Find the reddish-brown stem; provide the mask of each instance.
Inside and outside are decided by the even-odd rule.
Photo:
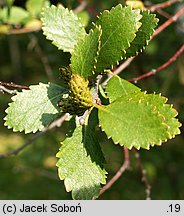
[[[151,39],[152,39],[156,36],[171,24],[177,20],[178,20],[178,18],[184,14],[184,6],[183,8],[179,10],[176,14],[169,19],[159,27],[157,28],[153,35]]]
[[[29,87],[27,86],[20,85],[12,83],[13,82],[9,83],[0,81],[0,85],[14,88],[27,89],[29,89]]]
[[[130,79],[129,81],[132,82],[137,82],[137,81],[150,76],[153,75],[154,75],[158,72],[162,70],[168,66],[178,58],[184,51],[184,45],[182,45],[178,51],[165,63],[159,67],[155,69],[153,69],[150,71],[142,75],[135,78]]]
[[[134,59],[136,57],[131,57],[129,58],[125,61],[117,68],[112,72],[117,75],[126,68],[127,68]]]
[[[162,3],[158,4],[156,4],[155,5],[145,8],[153,12],[154,11],[158,9],[160,9],[168,7],[173,4],[179,2],[181,2],[181,0],[169,0]]]
[[[158,9],[156,10],[157,12],[158,13],[164,17],[168,19],[172,18],[171,17],[171,15],[161,9]]]
[[[102,194],[112,186],[122,175],[127,169],[129,167],[130,161],[129,155],[129,151],[125,146],[124,149],[124,158],[125,156],[124,162],[123,164],[117,172],[109,182],[101,189],[100,194],[100,195]]]

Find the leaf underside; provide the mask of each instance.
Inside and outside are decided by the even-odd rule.
[[[56,7],[53,5],[50,7],[45,7],[42,13],[42,19],[43,25],[42,30],[43,28],[43,33],[49,41],[50,39],[54,45],[58,47],[58,49],[62,49],[65,52],[73,52],[74,48],[78,41],[86,35],[86,33],[84,28],[77,15],[61,6]]]
[[[96,60],[98,53],[100,40],[101,34],[101,30],[100,28],[96,28],[93,30],[91,30],[89,34],[85,36],[85,38],[79,41],[74,50],[71,57],[71,64],[70,66],[72,70],[72,73],[77,74],[79,74],[84,77],[88,77],[93,76],[96,63],[97,60]]]
[[[87,199],[91,199],[94,197],[98,197],[101,186],[100,185],[106,183],[106,172],[103,167],[104,159],[102,151],[97,139],[95,132],[94,115],[92,114],[89,118],[88,126],[77,126],[74,131],[71,137],[65,139],[57,155],[59,159],[57,164],[59,176],[62,181],[63,179],[67,192],[72,191],[72,195],[73,199],[80,199],[84,200]]]
[[[133,10],[129,7],[123,7],[120,4],[113,8],[109,11],[105,11],[101,14],[96,23],[97,26],[101,26],[102,30],[101,45],[98,58],[97,61],[96,71],[97,73],[102,72],[106,69],[111,69],[112,65],[115,64],[122,59],[122,56],[126,49],[130,48],[130,44],[134,39],[136,35],[137,34],[135,34],[141,25],[142,24],[138,21],[141,19],[140,11],[138,10]]]
[[[26,134],[32,132],[34,133],[39,130],[40,131],[51,123],[61,115],[61,109],[56,105],[66,91],[65,89],[60,86],[53,84],[45,84],[41,83],[37,85],[30,86],[30,90],[24,90],[21,92],[17,93],[17,95],[12,97],[13,102],[9,104],[9,106],[5,111],[7,114],[5,118],[5,124],[9,129],[13,127],[13,131],[21,131],[19,132],[25,131]]]

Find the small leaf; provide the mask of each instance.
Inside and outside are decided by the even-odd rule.
[[[99,107],[99,122],[102,128],[110,139],[111,136],[115,144],[120,143],[118,144],[123,145],[130,149],[134,147],[138,149],[142,148],[149,149],[150,146],[159,145],[171,138],[180,133],[179,127],[181,126],[177,119],[174,119],[177,113],[170,105],[166,104],[166,99],[158,95],[151,94],[147,95],[142,92],[136,92],[138,93],[129,94],[119,98],[107,106]]]
[[[30,17],[29,18],[29,13],[24,9],[20,7],[14,6],[13,5],[10,9],[10,14],[8,14],[8,9],[6,6],[2,11],[2,15],[1,13],[0,17],[2,16],[3,21],[8,23],[9,24],[17,25],[18,24],[22,24],[26,23],[26,22]]]
[[[113,76],[108,82],[105,90],[107,94],[107,96],[110,100],[111,102],[122,96],[130,94],[135,92],[140,91],[140,88],[139,88],[133,84],[129,82],[128,81],[123,79],[118,76]]]
[[[102,28],[101,47],[99,53],[97,65],[97,70],[96,68],[97,73],[101,72],[105,69],[107,69],[111,68],[113,64],[115,64],[119,61],[120,61],[122,56],[126,49],[130,48],[130,44],[136,36],[135,32],[136,33],[139,28],[141,24],[139,21],[141,18],[140,11],[138,10],[133,10],[129,7],[123,7],[119,3],[116,7],[111,9],[110,12],[105,10],[100,16],[96,24]]]
[[[137,55],[138,53],[142,51],[142,49],[144,49],[147,44],[148,46],[148,41],[149,41],[151,37],[154,32],[155,27],[157,26],[158,20],[159,19],[155,18],[155,14],[150,14],[150,12],[148,11],[143,11],[142,13],[142,17],[140,21],[142,24],[140,28],[136,34],[136,36],[134,40],[132,42],[130,48],[127,49],[125,55],[124,53],[123,57],[126,58]]]
[[[82,200],[91,199],[98,196],[101,187],[100,184],[106,184],[106,172],[103,168],[104,158],[101,149],[94,133],[93,120],[88,121],[88,126],[78,126],[75,130],[71,138],[66,138],[56,156],[59,158],[57,165],[60,179],[64,181],[65,187],[68,192],[72,191],[72,195],[73,199],[80,199]]]
[[[45,0],[29,0],[27,1],[26,2],[26,7],[27,11],[31,14],[32,17],[39,17],[39,16],[41,12],[42,8],[49,5],[49,1]]]
[[[9,104],[9,106],[6,110],[7,115],[5,118],[5,126],[8,126],[9,129],[13,127],[13,131],[18,131],[28,133],[32,132],[34,133],[39,130],[40,131],[46,126],[47,126],[51,123],[61,115],[61,109],[56,105],[62,96],[66,91],[65,89],[60,86],[53,84],[45,84],[41,83],[38,85],[30,86],[30,90],[24,90],[21,92],[17,93],[17,95],[12,97],[13,102]]]
[[[126,0],[126,5],[130,6],[134,9],[139,9],[143,10],[144,9],[144,5],[142,1],[138,0]]]
[[[48,40],[52,40],[54,45],[66,52],[73,52],[74,48],[74,47],[80,39],[84,38],[86,34],[83,26],[78,17],[73,12],[68,10],[61,6],[56,7],[53,5],[49,7],[44,8],[42,15],[43,28],[43,34],[46,35],[46,36]]]
[[[86,28],[90,20],[90,16],[88,12],[86,11],[82,11],[76,15],[80,18],[80,19],[82,23]]]
[[[96,61],[97,56],[99,48],[99,42],[101,34],[101,29],[97,27],[93,30],[91,30],[89,34],[85,36],[85,38],[79,41],[72,54],[71,61],[71,65],[72,73],[79,74],[82,76],[86,78],[93,75],[95,73],[94,72]]]

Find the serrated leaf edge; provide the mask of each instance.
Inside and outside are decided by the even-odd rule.
[[[101,44],[101,40],[100,39],[102,34],[102,30],[100,25],[98,26],[94,24],[95,28],[97,28],[100,32],[99,36],[98,37],[98,43],[99,41],[98,46],[96,56],[94,59],[95,63],[93,67],[93,70],[91,71],[94,76],[97,62],[97,57],[98,59]],[[82,40],[84,42],[86,37],[90,35],[89,34],[94,32],[95,29],[90,29],[90,32],[89,33],[85,35],[85,37],[80,39],[76,45],[75,45],[73,50],[75,51],[75,47],[76,48],[78,47],[78,43],[81,43]],[[70,68],[72,68],[71,65],[70,63]]]
[[[138,54],[143,52],[143,50],[145,50],[147,45],[148,45],[149,42],[152,36],[155,31],[154,27],[152,30],[152,34],[149,36],[149,40],[148,38],[145,43],[147,44],[145,45],[141,48],[139,49],[141,50],[136,51],[134,56],[137,56]],[[148,10],[144,10],[144,12],[148,12],[146,13],[152,15],[155,21],[156,25],[157,27],[157,25],[159,21],[159,20],[160,19],[156,18],[156,14],[149,13],[152,12]],[[130,57],[133,57],[131,56],[126,57],[128,56],[123,56],[121,60],[125,59],[123,60],[125,60]],[[136,33],[136,34],[140,31],[140,27]],[[130,45],[129,49],[131,47],[131,43],[133,43],[134,39],[130,44]],[[126,52],[125,53],[126,55]]]
[[[53,5],[44,7],[41,13],[41,20],[42,24],[44,24],[45,20],[44,15],[43,17],[44,13],[44,9],[45,10],[49,8],[56,8],[57,10],[60,9],[64,9],[69,13],[76,19],[79,21],[80,21],[81,26],[81,30],[82,28],[86,33],[85,28],[85,27],[82,23],[80,18],[74,14],[72,10],[68,10],[70,9],[64,7],[60,4],[57,6]],[[48,34],[45,34],[44,29],[47,28],[43,25],[42,27],[43,33],[43,35],[47,36],[46,37],[47,40],[51,41],[52,44],[58,48],[58,50],[63,50],[63,52],[68,52],[72,53],[74,50],[74,48],[70,50],[66,49],[60,48],[56,45],[56,41],[49,38],[50,37],[46,35]]]
[[[178,125],[178,129],[177,127],[173,135],[167,131],[166,132],[168,136],[168,137],[162,140],[161,138],[157,143],[148,143],[146,147],[143,148],[149,151],[150,147],[154,147],[155,145],[159,146],[163,145],[161,144],[168,141],[168,140],[173,138],[177,135],[181,134],[179,127],[183,126],[182,125],[177,118]],[[162,121],[162,123],[161,124],[165,126],[167,128],[171,127],[165,123],[165,117],[157,111],[155,110],[156,106],[152,106],[148,101],[146,104],[146,105],[152,107],[152,112],[159,116]],[[114,140],[112,137],[112,135],[109,136],[106,134],[108,139],[112,139],[114,143],[115,144],[119,144],[122,146],[124,146],[124,144],[121,144],[119,142],[119,140],[115,141]],[[140,150],[141,146],[141,145],[138,146],[130,145],[130,147],[125,146],[127,147],[130,151],[134,146],[137,150]],[[173,107],[172,103],[171,105],[170,103],[170,107],[173,112],[175,112],[174,117],[173,115],[172,119],[178,115],[177,111],[171,107]],[[161,92],[159,95],[159,96],[165,99],[165,103],[163,103],[163,106],[165,106],[168,99],[165,97],[161,96]],[[101,125],[99,121],[99,127],[100,127],[102,131],[106,133],[102,125]],[[100,109],[104,109],[105,111],[105,106],[100,108],[99,106],[96,108]],[[140,100],[136,103],[142,103],[142,100]],[[127,101],[131,102],[132,98],[128,98],[130,99]],[[146,94],[146,91],[143,93]],[[154,94],[156,95],[155,91]],[[114,100],[112,103],[115,102]],[[136,102],[135,100],[134,102]]]
[[[27,134],[33,132],[31,133],[36,133],[37,131],[41,131],[45,128],[44,127],[42,124],[39,128],[32,129],[34,130],[20,129],[15,128],[12,126],[8,125],[7,120],[7,115],[2,119],[6,122],[4,122],[4,127],[5,125],[8,129],[12,129],[14,133],[15,132],[23,132],[24,130],[25,134]],[[49,82],[46,84],[40,82],[38,85],[33,85],[29,86],[29,89],[22,89],[22,91],[21,92],[17,92],[17,94],[11,97],[12,102],[8,103],[8,107],[7,108],[5,111],[6,114],[8,114],[8,109],[9,111],[10,106],[13,102],[17,102],[16,101],[17,96],[28,91],[32,91],[33,89],[39,85],[40,86],[46,86],[44,85],[50,86],[48,85],[52,83]],[[55,84],[53,85],[60,87],[59,85]],[[58,98],[58,95],[57,96]]]
[[[140,14],[140,9],[132,9],[131,6],[124,6],[121,4],[116,5],[114,8],[113,6],[109,12],[109,10],[105,10],[98,15],[97,14],[97,19],[100,19],[100,15],[101,17],[104,13],[108,13],[108,14],[119,6],[121,9],[128,8],[135,13],[137,13],[138,14],[139,12],[139,16],[137,16],[137,18],[136,22],[137,26],[136,25],[137,30],[134,34],[134,38],[133,40],[135,39],[137,31],[139,30],[142,24],[140,21],[142,17],[141,12]],[[120,64],[120,61],[124,60],[122,59],[127,59],[123,57],[123,55],[119,58],[121,59],[116,61],[116,65],[118,65]],[[127,49],[130,48],[132,41],[130,42],[127,38],[127,43],[128,45]],[[113,70],[115,66],[115,65],[111,65],[110,71],[111,70]],[[120,51],[125,54],[126,54],[126,49]],[[92,24],[93,26],[97,26],[93,21]],[[108,70],[106,69],[102,70],[104,71]],[[102,29],[102,33],[103,35],[103,31]],[[99,51],[100,53],[100,48]]]

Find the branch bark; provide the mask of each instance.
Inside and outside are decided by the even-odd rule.
[[[124,155],[125,157],[124,162],[123,164],[114,176],[100,191],[100,195],[104,193],[104,192],[112,187],[112,186],[122,175],[129,167],[130,161],[129,155],[129,151],[125,146],[124,148]]]
[[[175,3],[180,2],[182,2],[182,0],[168,0],[170,1],[166,1],[162,3],[153,5],[149,7],[145,8],[151,11],[152,12],[158,9],[160,9],[168,7]]]
[[[29,87],[27,86],[16,84],[12,83],[14,82],[9,83],[1,81],[0,80],[0,85],[14,88],[27,89],[29,89]]]
[[[170,18],[164,23],[159,27],[157,28],[152,37],[151,40],[154,38],[161,32],[171,24],[174,22],[176,22],[180,16],[181,17],[184,13],[184,7],[180,9],[175,15]]]
[[[155,69],[153,69],[150,71],[142,75],[135,78],[129,79],[130,82],[136,82],[144,78],[154,75],[158,72],[166,68],[167,67],[179,57],[184,51],[184,45],[182,45],[178,51],[165,63],[159,67]]]

